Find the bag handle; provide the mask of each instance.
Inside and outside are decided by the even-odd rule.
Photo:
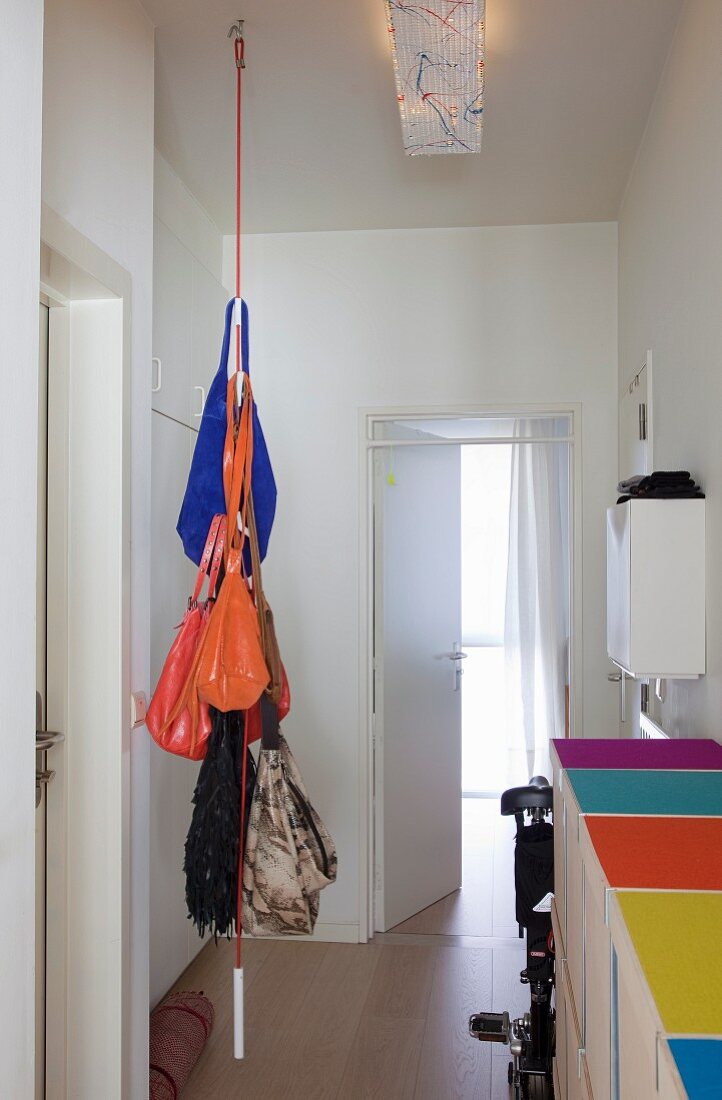
[[[277,705],[270,700],[264,692],[260,698],[258,705],[260,706],[262,727],[261,746],[262,750],[278,750],[280,746],[280,726]]]
[[[240,555],[245,541],[248,503],[250,496],[253,453],[253,439],[252,416],[253,397],[250,379],[244,373],[242,402],[236,433],[236,375],[229,380],[227,390],[227,427],[223,461],[223,472],[227,509],[227,533],[225,549],[226,570],[240,571]],[[237,568],[229,565],[231,551],[239,558]],[[239,509],[241,513],[240,532],[238,522]]]
[[[221,515],[221,520],[214,554],[210,572],[208,594],[208,599],[213,599],[214,596],[224,550],[227,528],[227,519],[226,515]]]
[[[189,607],[194,607],[197,603],[204,583],[217,541],[222,522],[225,518],[222,513],[214,516],[210,526],[204,550],[200,562],[194,589],[193,593],[189,601]]]
[[[248,525],[251,560],[251,569],[252,589],[258,617],[262,648],[265,656],[267,647],[265,614],[263,613],[264,595],[262,581],[261,562],[252,491],[249,495],[248,508]]]

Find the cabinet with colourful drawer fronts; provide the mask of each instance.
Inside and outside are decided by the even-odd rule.
[[[699,1066],[722,1075],[722,964],[715,946],[722,920],[722,746],[705,739],[682,741],[580,741],[553,741],[555,853],[555,895],[552,912],[557,958],[557,1045],[554,1071],[555,1095],[562,1100],[665,1100],[702,1097],[705,1077]]]

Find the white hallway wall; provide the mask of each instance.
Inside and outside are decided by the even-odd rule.
[[[153,1007],[183,971],[203,943],[186,917],[183,868],[184,843],[191,812],[191,800],[199,765],[168,754],[150,742],[150,798],[149,833],[150,895],[149,991]],[[197,433],[155,411],[152,415],[153,464],[152,469],[153,514],[151,528],[153,536],[151,578],[156,580],[151,592],[151,690],[154,688],[196,575],[196,568],[185,556],[174,527],[183,492],[177,487],[185,482]],[[161,155],[156,150],[154,217],[180,241],[183,270],[191,275],[195,259],[220,284],[222,272],[222,237],[219,230]],[[223,310],[209,311],[202,297],[204,330],[215,331],[216,338],[204,351],[208,363],[216,366],[222,337]],[[170,271],[162,248],[155,258],[154,291],[164,284],[177,287],[178,272]],[[163,387],[173,386],[179,365],[166,360],[163,365]],[[195,322],[199,309],[197,301],[176,303]],[[161,307],[155,319],[156,332],[166,318]],[[194,379],[185,379],[188,387]]]
[[[0,508],[5,519],[0,545],[0,569],[7,580],[4,597],[5,628],[0,637],[0,690],[4,704],[0,743],[3,763],[0,772],[0,890],[3,900],[1,921],[3,997],[0,1001],[0,1060],[3,1096],[32,1097],[34,1074],[34,980],[35,810],[33,797],[35,762],[35,581],[38,287],[40,215],[42,32],[42,0],[11,0],[3,5],[3,29],[0,41],[0,206],[2,213],[0,232],[0,345],[2,349],[3,425],[0,435]]]
[[[116,0],[111,4],[88,0],[46,0],[43,119],[43,200],[127,270],[132,278],[131,481],[131,636],[129,641],[132,690],[149,690],[150,436],[150,373],[152,313],[154,34],[152,25],[136,0]],[[148,949],[148,734],[143,726],[131,734],[131,1094],[134,1100],[147,1094]],[[99,363],[97,399],[100,416],[103,402],[102,367]],[[104,502],[98,501],[99,523]]]
[[[722,199],[722,130],[719,117],[722,85],[719,45],[722,35],[722,6],[718,0],[687,0],[626,195],[619,223],[619,382],[622,387],[642,362],[646,348],[653,350],[654,463],[660,469],[689,469],[700,479],[707,494],[707,675],[698,681],[670,681],[662,715],[663,726],[674,736],[710,736],[722,741],[722,576],[718,567],[722,551],[722,433],[719,426],[722,419]]]
[[[339,883],[322,896],[321,922],[353,927],[358,921],[359,840],[358,771],[359,722],[358,409],[363,406],[557,402],[579,401],[583,404],[584,732],[587,736],[617,735],[617,693],[607,681],[605,634],[605,508],[612,500],[616,478],[617,236],[615,224],[573,225],[455,230],[350,232],[245,237],[243,292],[251,307],[251,372],[279,487],[279,508],[265,578],[291,680],[293,705],[287,729],[314,798],[340,847]],[[233,286],[233,240],[225,238],[225,283]]]

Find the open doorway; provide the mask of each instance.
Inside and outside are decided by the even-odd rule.
[[[499,794],[505,787],[526,782],[532,774],[548,773],[548,740],[569,733],[572,648],[573,412],[524,410],[524,414],[382,418],[370,428],[369,450],[373,453],[373,592],[374,928],[381,933],[515,937],[513,874],[513,823],[499,817]]]
[[[129,770],[130,727],[129,608],[130,512],[130,275],[51,210],[42,207],[40,271],[41,322],[38,445],[38,571],[35,600],[37,608],[36,837],[36,991],[36,1096],[49,1100],[72,1095],[125,1095],[127,1091],[127,1035],[130,1017]]]

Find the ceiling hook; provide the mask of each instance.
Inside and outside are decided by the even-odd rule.
[[[245,68],[245,63],[243,45],[243,37],[244,19],[238,19],[229,29],[227,38],[235,38],[236,56],[236,64],[238,68]]]

